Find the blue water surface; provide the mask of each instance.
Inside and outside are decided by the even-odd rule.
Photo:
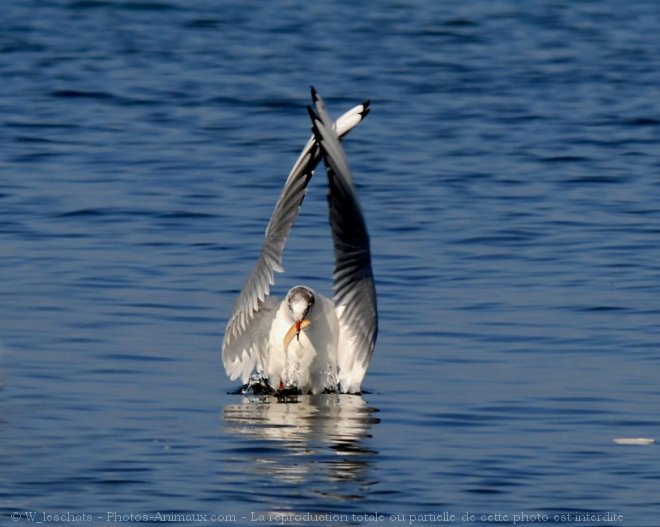
[[[172,523],[184,525],[534,525],[647,527],[660,524],[660,468],[657,446],[623,446],[612,441],[621,437],[660,438],[660,106],[660,10],[654,1],[535,1],[250,2],[198,0],[5,0],[0,29],[0,525],[86,525]],[[310,132],[306,110],[313,83],[336,115],[368,97],[374,110],[345,143],[370,233],[380,309],[380,335],[362,396],[313,396],[282,404],[273,399],[242,397],[224,374],[219,353],[224,327],[236,296],[256,259],[270,213],[288,172]],[[332,249],[327,220],[325,174],[318,170],[288,244],[275,294],[301,281],[331,295]]]

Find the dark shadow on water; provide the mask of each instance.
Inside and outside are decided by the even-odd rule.
[[[316,395],[290,395],[286,397],[275,397],[271,395],[237,395],[237,402],[225,406],[223,410],[224,427],[227,432],[244,440],[230,450],[246,471],[267,472],[269,476],[279,481],[296,484],[349,481],[364,483],[369,469],[378,454],[366,444],[371,436],[371,428],[381,421],[374,415],[378,410],[369,406],[361,396],[341,394],[320,394]]]

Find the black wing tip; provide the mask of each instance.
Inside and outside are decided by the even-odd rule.
[[[320,143],[320,126],[325,126],[323,119],[316,108],[311,106],[312,105],[307,105],[306,107],[309,116],[312,122],[312,129],[314,134]]]
[[[367,99],[361,103],[363,108],[360,114],[363,118],[364,117],[371,111],[370,105],[371,105],[371,99]]]
[[[321,120],[322,111],[325,109],[325,105],[323,100],[314,86],[309,87],[311,91],[311,95],[314,107],[314,112],[318,120]]]
[[[312,128],[314,132],[315,135],[317,135],[317,123],[320,122],[320,119],[314,108],[311,107],[313,106],[307,105],[306,108],[309,116],[312,122]]]

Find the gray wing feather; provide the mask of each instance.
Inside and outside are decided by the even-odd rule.
[[[376,295],[371,263],[369,236],[344,151],[321,98],[313,90],[312,95],[315,102],[315,110],[308,106],[315,136],[320,147],[327,171],[329,184],[329,219],[334,243],[335,265],[333,276],[334,301],[338,309],[340,324],[352,335],[347,349],[339,349],[339,362],[360,372],[355,383],[358,387],[370,360],[375,345],[378,324]],[[349,378],[353,374],[344,372]],[[342,359],[342,354],[349,355]]]
[[[261,253],[254,269],[245,284],[235,303],[233,310],[226,327],[222,350],[223,363],[228,374],[232,380],[240,377],[245,383],[249,378],[252,368],[260,366],[264,353],[269,330],[276,305],[267,301],[271,286],[274,282],[274,272],[283,272],[282,261],[282,253],[291,229],[296,220],[312,174],[321,158],[315,137],[312,135],[294,165],[274,208],[270,221],[267,227]],[[365,101],[342,115],[332,127],[340,137],[344,136],[369,113],[369,101]]]

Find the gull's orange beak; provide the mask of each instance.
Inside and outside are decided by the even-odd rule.
[[[307,328],[311,323],[311,321],[307,319],[303,319],[303,320],[295,322],[289,329],[286,334],[284,338],[284,347],[286,351],[290,344],[294,337],[294,335],[299,342],[299,336],[301,331]]]

